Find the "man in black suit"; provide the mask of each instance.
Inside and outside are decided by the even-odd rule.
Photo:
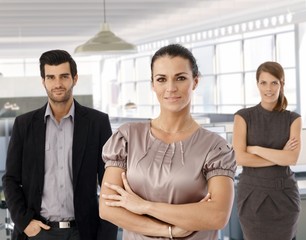
[[[35,239],[40,240],[115,240],[117,235],[117,226],[100,219],[98,213],[97,183],[101,183],[104,170],[104,164],[101,157],[102,147],[112,133],[108,115],[99,111],[82,106],[73,98],[73,88],[76,84],[78,79],[76,63],[65,50],[52,50],[42,54],[40,58],[40,68],[42,81],[48,96],[48,103],[40,109],[18,116],[15,120],[9,145],[6,163],[6,171],[2,179],[6,203],[14,223],[13,240]]]

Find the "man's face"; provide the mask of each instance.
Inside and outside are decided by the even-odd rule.
[[[69,101],[69,100],[74,97],[72,96],[73,88],[77,81],[77,75],[73,78],[70,71],[70,66],[68,62],[57,65],[45,65],[45,77],[43,80],[43,84],[45,88],[50,101],[54,103],[64,103]]]

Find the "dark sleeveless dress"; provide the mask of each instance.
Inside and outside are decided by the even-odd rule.
[[[237,198],[238,214],[245,240],[292,240],[296,234],[297,225],[300,209],[300,197],[297,184],[294,175],[289,166],[273,166],[261,168],[244,167],[239,177]],[[276,149],[283,149],[290,136],[290,127],[293,121],[301,116],[294,112],[286,111],[282,112],[272,111],[267,111],[259,104],[253,107],[239,110],[236,114],[240,115],[246,121],[247,127],[247,146],[259,146]]]

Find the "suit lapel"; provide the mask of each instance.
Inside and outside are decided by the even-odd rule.
[[[32,125],[34,142],[33,151],[36,152],[35,156],[36,154],[37,163],[36,161],[37,166],[37,170],[38,178],[40,183],[40,187],[41,191],[43,188],[44,180],[44,176],[45,168],[44,170],[45,164],[44,162],[45,158],[45,143],[46,129],[46,125],[44,121],[44,117],[46,106],[46,104],[43,108],[39,109],[35,115],[33,116],[33,120]]]
[[[85,152],[88,134],[88,130],[89,124],[88,118],[86,117],[87,113],[86,109],[84,108],[79,104],[75,101],[75,109],[74,130],[74,135],[72,152],[73,180],[73,186],[75,190],[79,171],[82,164],[83,158]]]

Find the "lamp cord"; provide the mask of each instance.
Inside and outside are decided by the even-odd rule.
[[[105,0],[103,0],[103,5],[104,19],[104,23],[106,23],[106,13]]]

